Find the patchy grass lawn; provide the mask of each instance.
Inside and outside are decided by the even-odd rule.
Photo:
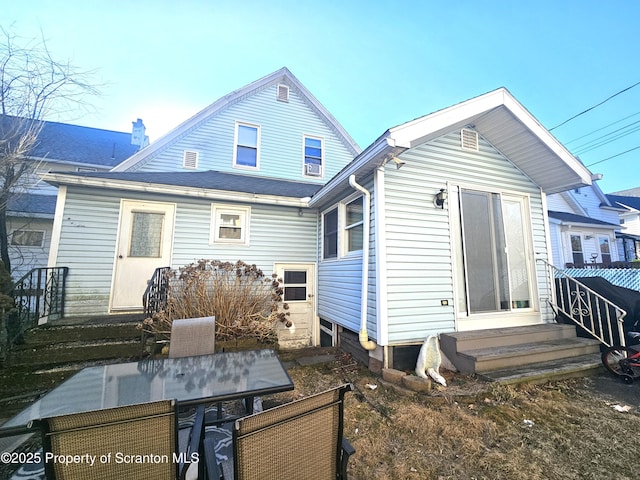
[[[406,394],[382,382],[380,378],[352,361],[349,356],[337,354],[336,361],[312,366],[292,366],[289,370],[296,389],[264,400],[264,408],[324,390],[345,382],[352,382],[356,390],[346,396],[345,435],[357,449],[349,464],[351,480],[403,479],[466,480],[529,479],[533,480],[574,479],[637,479],[638,473],[636,439],[640,437],[640,384],[629,386],[605,375],[543,384],[513,387],[488,384],[471,377],[447,372],[446,376],[449,386],[445,388],[435,387],[431,394]],[[6,418],[25,407],[24,402],[33,400],[33,394],[51,388],[66,376],[67,372],[34,381],[38,375],[0,370],[0,417]],[[617,412],[615,405],[632,407],[629,411]],[[282,359],[291,360],[286,353]]]
[[[289,372],[296,386],[289,398],[314,393],[346,381],[354,383],[355,391],[346,397],[345,434],[357,451],[350,461],[350,478],[366,480],[385,479],[431,479],[438,480],[461,479],[545,479],[637,479],[639,474],[635,444],[640,435],[640,384],[628,386],[603,376],[516,387],[491,385],[463,375],[447,374],[449,387],[435,389],[432,394],[404,395],[363,368],[355,366],[344,356],[337,363],[308,367],[292,367]],[[615,391],[609,393],[598,390],[599,381],[624,390],[636,400],[634,404],[620,402]],[[616,411],[615,405],[633,407],[627,412]],[[378,385],[373,390],[367,385]]]

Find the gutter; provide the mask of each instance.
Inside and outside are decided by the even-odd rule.
[[[365,198],[363,204],[363,238],[362,261],[361,301],[361,320],[359,336],[359,340],[362,347],[366,350],[371,351],[377,348],[376,342],[369,340],[367,329],[367,311],[368,289],[368,275],[369,253],[369,242],[371,199],[370,192],[356,182],[355,175],[353,174],[349,176],[349,182],[350,186],[362,193]]]

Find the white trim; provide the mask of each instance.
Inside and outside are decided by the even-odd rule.
[[[60,185],[58,188],[58,192],[52,230],[47,267],[55,267],[57,263],[57,259],[60,243],[61,232],[64,215],[64,208],[66,201],[67,189],[67,185]]]
[[[251,208],[248,206],[240,206],[224,204],[211,204],[211,223],[210,230],[209,245],[228,245],[249,246],[250,238]],[[219,234],[219,229],[223,226],[220,221],[220,216],[224,214],[238,215],[239,217],[241,235],[239,239],[220,238]]]
[[[260,169],[260,164],[261,126],[259,125],[240,121],[236,121],[235,124],[234,136],[233,151],[233,162],[232,164],[233,168],[256,171]],[[238,134],[240,126],[244,127],[256,129],[256,166],[240,165],[237,164],[237,152],[239,144],[238,141]],[[249,146],[247,147],[253,148],[253,146]]]
[[[111,189],[117,189],[130,191],[176,195],[200,198],[252,203],[301,207],[305,208],[309,207],[309,201],[295,198],[274,195],[249,193],[200,188],[196,187],[175,186],[162,184],[153,184],[145,182],[127,181],[112,179],[92,177],[79,177],[55,173],[46,175],[46,179],[60,185],[64,184]]]

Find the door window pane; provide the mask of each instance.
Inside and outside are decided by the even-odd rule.
[[[530,290],[525,231],[524,229],[523,210],[524,205],[522,201],[510,200],[505,199],[503,209],[504,210],[505,232],[509,266],[509,277],[511,293],[511,308],[530,308]]]
[[[164,220],[164,214],[160,213],[138,212],[132,212],[132,222],[129,257],[146,257],[159,258],[161,255],[161,249],[162,235]]]
[[[304,270],[300,271],[292,270],[286,270],[284,273],[284,301],[307,301],[307,272]]]

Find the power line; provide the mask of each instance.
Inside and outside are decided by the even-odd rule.
[[[625,137],[640,130],[640,120],[639,120],[607,134],[594,139],[576,147],[575,148],[575,154],[580,155],[620,139]]]
[[[611,123],[590,132],[573,139],[566,142],[563,142],[565,146],[570,144],[583,138],[587,137],[605,129],[616,124],[640,114],[640,112],[637,112]]]
[[[640,149],[640,145],[639,145],[623,152],[617,154],[587,165],[587,167],[590,167],[597,164],[602,163],[606,161],[625,154],[635,150]]]
[[[551,131],[559,127],[580,116],[602,105],[617,96],[631,89],[640,84],[640,82],[638,82],[612,95],[603,101],[579,113],[559,124],[549,129]]]

